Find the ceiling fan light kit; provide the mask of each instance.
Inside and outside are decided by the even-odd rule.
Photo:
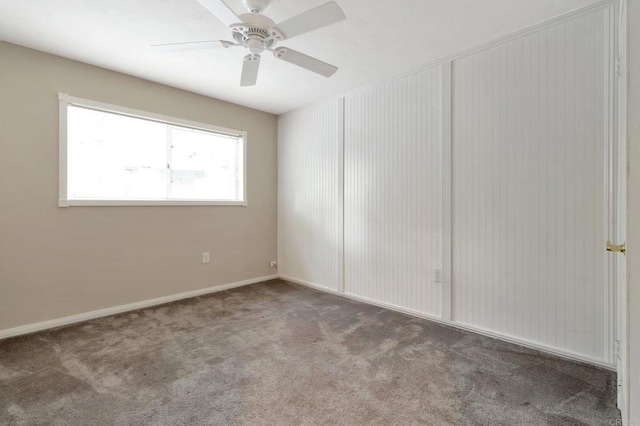
[[[274,57],[298,66],[326,77],[332,76],[338,69],[337,67],[292,49],[284,47],[276,47],[277,43],[314,30],[339,22],[347,18],[344,13],[335,2],[331,1],[308,11],[277,24],[267,16],[260,14],[269,6],[269,0],[242,0],[249,13],[237,16],[223,0],[196,0],[204,7],[231,29],[234,42],[219,40],[164,44],[151,46],[154,50],[164,52],[215,48],[246,47],[250,53],[244,57],[240,86],[252,86],[256,84],[262,52],[266,50],[273,53]]]

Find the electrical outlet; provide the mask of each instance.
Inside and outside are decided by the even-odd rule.
[[[271,261],[269,265],[272,268],[277,268],[277,262],[275,261]]]
[[[443,282],[442,281],[442,270],[440,269],[434,269],[434,282],[439,283]]]
[[[208,252],[203,252],[202,255],[202,263],[205,264],[210,263],[210,253]]]

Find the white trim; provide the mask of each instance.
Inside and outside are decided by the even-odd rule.
[[[441,64],[442,92],[442,111],[441,123],[442,127],[441,144],[442,204],[441,208],[442,220],[442,246],[441,307],[441,318],[445,320],[453,320],[452,300],[453,286],[452,277],[453,273],[452,254],[453,237],[452,232],[452,160],[452,61]]]
[[[77,199],[65,200],[60,199],[59,202],[59,207],[78,206],[247,206],[246,201],[225,201],[217,200],[213,201],[209,200],[153,200],[81,200]]]
[[[339,227],[340,231],[339,262],[340,262],[339,271],[340,282],[337,284],[341,294],[346,291],[345,274],[345,210],[344,206],[345,200],[344,196],[345,190],[345,178],[344,174],[345,166],[345,97],[339,99],[339,122],[338,155],[338,203],[340,214],[340,222]]]
[[[320,285],[307,281],[298,279],[280,274],[279,275],[279,279],[307,287],[324,292],[344,297],[348,297],[348,293],[342,293],[341,291],[328,287]]]
[[[124,115],[136,118],[168,124],[182,126],[194,129],[210,131],[235,137],[243,136],[244,131],[204,123],[166,115],[105,103],[72,96],[64,93],[58,93],[58,100],[70,105],[94,109],[101,111]]]
[[[59,199],[58,206],[63,207],[68,207],[67,176],[67,135],[67,113],[68,95],[63,94],[59,94]]]
[[[248,135],[247,131],[242,131],[241,135],[243,142],[243,183],[242,206],[248,206],[248,177],[249,173],[248,166]],[[228,203],[225,205],[233,205]]]
[[[64,326],[86,321],[93,319],[141,309],[176,301],[219,292],[266,281],[278,278],[278,275],[270,275],[206,288],[162,297],[127,304],[74,315],[50,320],[2,330],[0,330],[0,340],[7,338]]]
[[[189,120],[111,104],[71,96],[65,93],[58,93],[59,107],[59,198],[58,207],[81,206],[248,206],[247,192],[248,182],[247,158],[248,154],[248,133],[243,131]],[[67,165],[68,158],[67,135],[67,109],[68,105],[87,108],[110,113],[192,129],[210,132],[242,139],[243,169],[243,191],[241,200],[202,200],[192,199],[184,200],[171,198],[158,200],[135,200],[121,199],[115,200],[101,199],[97,200],[85,199],[68,199],[68,186]]]
[[[340,293],[332,289],[305,281],[281,275],[280,279],[331,294],[398,312],[432,321],[445,325],[472,332],[499,340],[518,345],[574,361],[582,362],[615,371],[615,366],[606,362],[579,354],[539,343],[487,330],[482,328],[443,319],[437,316],[391,304],[359,296],[349,293]]]
[[[281,201],[281,175],[280,171],[281,155],[281,139],[280,132],[276,131],[276,185],[276,194],[275,198],[276,204],[276,265],[277,265],[276,269],[281,269],[283,263],[281,262],[282,258],[282,230],[280,224],[281,210],[282,212]],[[280,128],[281,117],[277,116],[276,119],[276,129]]]
[[[628,150],[627,131],[628,61],[628,33],[627,0],[620,0],[618,4],[617,49],[616,53],[619,76],[617,80],[616,101],[617,148],[616,175],[618,182],[616,189],[617,193],[616,231],[613,236],[618,241],[627,241],[627,219],[628,163],[627,154]],[[628,281],[626,257],[618,254],[616,258],[616,266],[615,270],[616,282],[615,306],[616,314],[616,338],[619,342],[619,359],[617,359],[618,388],[618,407],[621,411],[622,420],[624,425],[630,425],[630,382],[629,378],[630,362],[628,342],[629,342],[629,314]]]
[[[369,89],[405,78],[412,75],[417,74],[436,67],[445,62],[457,60],[496,46],[513,41],[531,34],[543,29],[555,26],[569,21],[577,17],[601,10],[614,4],[617,0],[603,0],[593,4],[571,11],[557,17],[541,22],[487,42],[462,50],[452,55],[442,57],[428,62],[419,68],[382,80],[371,83],[343,93],[318,100],[318,101],[296,107],[280,114],[282,115],[295,110],[350,96]]]
[[[617,197],[615,193],[617,182],[616,173],[616,151],[615,140],[617,132],[615,122],[616,107],[615,105],[616,69],[615,11],[612,6],[604,10],[604,22],[606,33],[604,42],[606,51],[607,65],[604,71],[605,87],[604,100],[606,104],[604,123],[605,123],[605,160],[604,171],[605,204],[603,208],[604,224],[604,233],[607,241],[617,241],[615,212],[617,211],[615,204]],[[615,364],[614,350],[615,330],[615,305],[614,292],[615,274],[614,270],[615,260],[614,255],[603,249],[602,252],[606,281],[604,321],[604,338],[605,358]]]

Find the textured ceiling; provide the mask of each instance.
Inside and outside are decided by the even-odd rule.
[[[274,58],[267,51],[263,56],[257,86],[240,88],[239,81],[243,57],[247,52],[243,48],[166,53],[151,52],[147,46],[154,44],[221,39],[231,40],[230,31],[195,0],[0,0],[0,39],[17,44],[273,113],[280,113],[378,81],[410,71],[437,59],[590,4],[592,0],[336,0],[347,16],[346,21],[286,41],[282,44],[338,66],[340,70],[329,80]],[[326,0],[273,0],[265,14],[278,22],[321,4]],[[246,12],[240,0],[226,0],[238,14]]]

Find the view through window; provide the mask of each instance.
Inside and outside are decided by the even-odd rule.
[[[242,135],[232,135],[178,125],[72,105],[67,106],[67,200],[153,200],[244,201],[244,141]]]

